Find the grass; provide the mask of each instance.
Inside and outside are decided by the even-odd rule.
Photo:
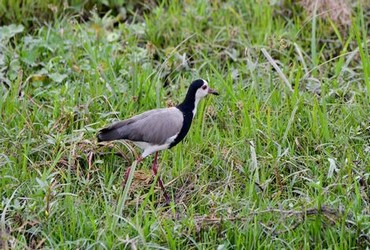
[[[78,18],[61,15],[52,22],[29,32],[20,26],[3,27],[0,33],[0,78],[2,97],[0,101],[0,187],[2,198],[0,205],[1,248],[75,248],[244,249],[268,248],[333,249],[365,248],[370,245],[369,203],[370,183],[370,126],[369,83],[366,15],[356,15],[350,30],[346,31],[317,17],[305,17],[299,8],[287,2],[286,6],[271,5],[269,1],[251,1],[220,2],[188,1],[186,5],[177,1],[162,3],[146,12],[132,12],[127,22],[118,22],[110,15],[101,16],[93,14],[88,22],[78,22]],[[191,129],[184,142],[170,150],[160,153],[160,173],[169,191],[176,202],[167,207],[149,169],[151,157],[137,166],[130,190],[125,195],[121,184],[126,170],[138,154],[129,143],[117,142],[105,146],[97,145],[96,131],[112,122],[152,108],[169,106],[181,101],[190,82],[197,77],[205,78],[222,94],[202,101]],[[286,9],[292,13],[290,17],[284,15]],[[367,11],[358,7],[359,14]]]

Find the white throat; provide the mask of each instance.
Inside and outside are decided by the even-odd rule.
[[[195,99],[194,108],[192,112],[193,114],[193,116],[194,118],[197,110],[197,106],[201,98],[197,98]]]
[[[209,89],[207,85],[207,82],[203,80],[204,84],[204,85],[201,86],[203,87],[198,88],[197,92],[196,90],[195,99],[193,114],[193,118],[194,117],[196,112],[197,106],[200,100],[206,96],[207,96],[208,92],[208,88]]]

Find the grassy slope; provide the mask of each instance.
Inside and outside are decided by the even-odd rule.
[[[362,247],[370,242],[365,236],[369,231],[369,174],[370,170],[369,139],[369,98],[362,66],[370,63],[363,45],[358,53],[358,46],[366,32],[360,24],[361,16],[356,19],[348,36],[338,37],[329,25],[315,19],[305,22],[296,16],[285,18],[278,7],[252,1],[246,3],[189,3],[185,7],[178,3],[158,7],[144,17],[134,15],[133,22],[111,27],[109,18],[95,18],[87,24],[77,24],[70,18],[59,19],[53,25],[42,27],[33,35],[18,35],[9,43],[2,41],[2,79],[8,79],[9,88],[2,86],[0,133],[0,174],[2,243],[19,248],[36,246],[72,248],[92,246],[99,248],[148,247],[180,248],[185,247],[214,249],[218,246],[249,249],[275,247],[311,249],[333,246],[339,248]],[[160,154],[161,173],[168,189],[178,201],[169,208],[157,203],[163,198],[149,171],[150,158],[140,164],[122,214],[117,214],[117,203],[122,196],[121,184],[125,170],[135,157],[128,145],[117,142],[113,148],[96,146],[95,131],[118,118],[123,118],[151,108],[160,107],[181,101],[190,82],[197,77],[206,78],[222,95],[203,101],[187,139],[175,148]],[[275,60],[293,88],[291,93],[282,79],[261,51],[263,47]],[[181,64],[183,54],[189,61],[188,65]],[[113,152],[121,152],[127,159],[118,157]],[[310,32],[313,23],[317,31],[314,35]],[[167,76],[168,87],[162,86]]]

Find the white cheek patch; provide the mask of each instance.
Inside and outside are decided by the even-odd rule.
[[[207,90],[203,90],[202,88],[199,88],[196,93],[196,100],[198,100],[202,98],[207,95]]]

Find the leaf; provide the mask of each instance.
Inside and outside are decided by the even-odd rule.
[[[109,42],[113,42],[118,40],[120,36],[119,35],[119,34],[115,32],[112,32],[108,34],[107,37],[107,41]]]
[[[0,53],[0,64],[1,66],[5,64],[5,59],[4,55]]]
[[[334,159],[330,158],[328,158],[328,159],[330,163],[329,169],[327,177],[330,178],[332,178],[334,173],[334,172],[338,172],[338,168],[337,167]]]
[[[42,189],[44,189],[47,185],[48,184],[44,181],[36,177],[36,181],[41,188]]]
[[[228,248],[223,244],[221,244],[217,246],[217,250],[224,250]]]
[[[0,27],[0,41],[6,40],[13,37],[17,34],[23,32],[24,28],[24,26],[23,25],[19,25],[11,24],[12,25],[4,26]]]
[[[39,56],[39,53],[35,50],[24,50],[26,51],[22,51],[21,56],[21,60],[25,63],[31,66],[37,66],[37,64],[36,62]]]
[[[66,77],[67,79],[67,75],[65,74],[54,73],[50,73],[49,75],[48,73],[49,78],[50,78],[54,81],[58,83],[61,83]]]

